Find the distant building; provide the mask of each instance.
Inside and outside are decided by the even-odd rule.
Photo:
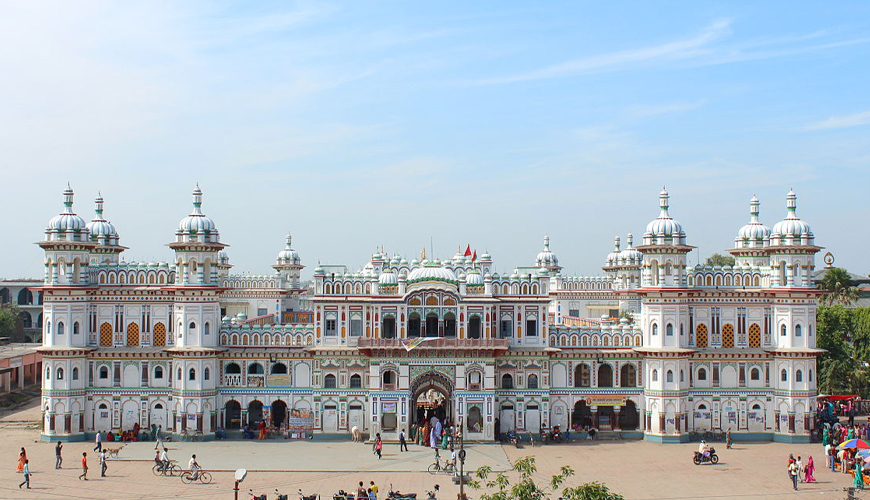
[[[20,318],[23,329],[23,337],[10,339],[15,342],[42,342],[42,311],[43,295],[41,291],[33,292],[34,288],[38,290],[43,284],[42,280],[31,279],[13,280],[0,280],[0,304],[16,304],[20,311]]]
[[[230,263],[215,223],[201,212],[202,194],[198,187],[193,194],[193,212],[181,220],[169,247],[174,253],[171,263],[123,263],[118,232],[103,216],[103,199],[98,197],[95,218],[89,223],[73,212],[73,190],[64,191],[64,210],[49,222],[43,242],[45,269],[43,410],[45,439],[84,439],[87,433],[160,424],[175,434],[237,427],[265,420],[278,428],[289,424],[291,410],[310,417],[315,434],[347,433],[353,426],[394,439],[400,429],[433,415],[461,423],[467,439],[492,440],[498,432],[536,433],[543,428],[592,426],[604,431],[638,435],[657,442],[686,442],[697,432],[732,429],[742,439],[807,441],[813,424],[816,388],[815,312],[819,294],[812,279],[817,248],[809,225],[797,217],[794,192],[787,195],[787,217],[770,229],[759,222],[758,199],[751,200],[750,221],[739,230],[732,250],[737,264],[720,268],[689,267],[685,256],[693,249],[682,226],[670,216],[668,192],[660,193],[660,215],[649,223],[637,248],[629,234],[627,248],[616,247],[606,258],[602,277],[565,276],[548,239],[531,264],[500,275],[488,251],[476,258],[460,252],[444,261],[425,254],[414,260],[377,250],[356,272],[343,265],[318,265],[309,286],[300,283],[301,259],[288,238],[269,276],[229,275]]]

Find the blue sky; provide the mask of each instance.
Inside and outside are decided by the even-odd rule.
[[[663,184],[670,190],[672,214],[681,221],[700,257],[731,247],[754,193],[761,199],[762,221],[771,226],[785,215],[785,195],[792,186],[798,194],[798,212],[841,265],[865,275],[870,269],[862,251],[870,242],[863,227],[870,160],[870,65],[870,4],[863,2],[362,2],[35,2],[0,3],[0,157],[6,225],[0,277],[42,276],[42,254],[36,245],[48,220],[61,209],[61,193],[68,180],[76,191],[76,210],[89,220],[97,190],[106,198],[106,214],[119,230],[128,260],[172,260],[168,248],[178,221],[190,211],[190,192],[197,181],[205,192],[204,211],[215,220],[237,271],[267,272],[288,230],[310,273],[319,261],[360,267],[377,246],[412,256],[433,239],[437,257],[449,257],[465,243],[491,252],[500,271],[532,263],[546,233],[568,273],[596,274],[616,235],[640,234],[657,212],[657,195]]]

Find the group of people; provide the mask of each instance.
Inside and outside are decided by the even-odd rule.
[[[30,483],[32,475],[29,464],[25,447],[21,447],[18,458],[16,472],[23,474],[23,480],[19,485],[19,489],[26,485],[27,489],[32,489]],[[106,477],[106,471],[108,471],[106,450],[102,449],[100,445],[99,452],[99,461],[101,468],[101,477]],[[62,469],[63,456],[62,458],[63,442],[58,442],[55,447],[56,460],[55,469]],[[81,462],[82,470],[82,474],[78,476],[79,480],[88,480],[87,476],[88,470],[87,452],[83,452]]]
[[[445,419],[443,423],[437,416],[433,415],[428,420],[424,419],[417,423],[412,424],[410,431],[410,441],[421,446],[435,448],[446,450],[455,446],[455,441],[461,437],[461,428],[457,425]]]
[[[356,489],[355,493],[347,492],[341,489],[334,497],[339,498],[346,500],[377,500],[379,491],[379,487],[371,480],[368,487],[366,487],[363,481],[359,481],[358,486]]]
[[[806,464],[804,465],[801,455],[796,458],[790,454],[787,469],[788,474],[793,486],[794,490],[798,490],[798,483],[814,483],[816,480],[813,475],[815,471],[814,461],[812,456],[809,456]]]

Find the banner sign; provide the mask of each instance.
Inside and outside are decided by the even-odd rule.
[[[626,396],[618,395],[585,395],[585,401],[588,406],[624,406],[626,402]]]
[[[395,413],[397,410],[397,403],[395,402],[385,402],[383,403],[382,404],[382,413]]]
[[[294,409],[290,411],[290,415],[288,418],[287,437],[293,439],[303,439],[314,432],[314,413],[307,409]]]

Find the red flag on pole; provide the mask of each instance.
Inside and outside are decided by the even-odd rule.
[[[466,249],[463,256],[468,257],[472,255],[472,252],[470,248],[470,244],[468,244]]]
[[[474,250],[474,252],[471,260],[473,261],[471,262],[475,262],[477,257],[476,250]]]

